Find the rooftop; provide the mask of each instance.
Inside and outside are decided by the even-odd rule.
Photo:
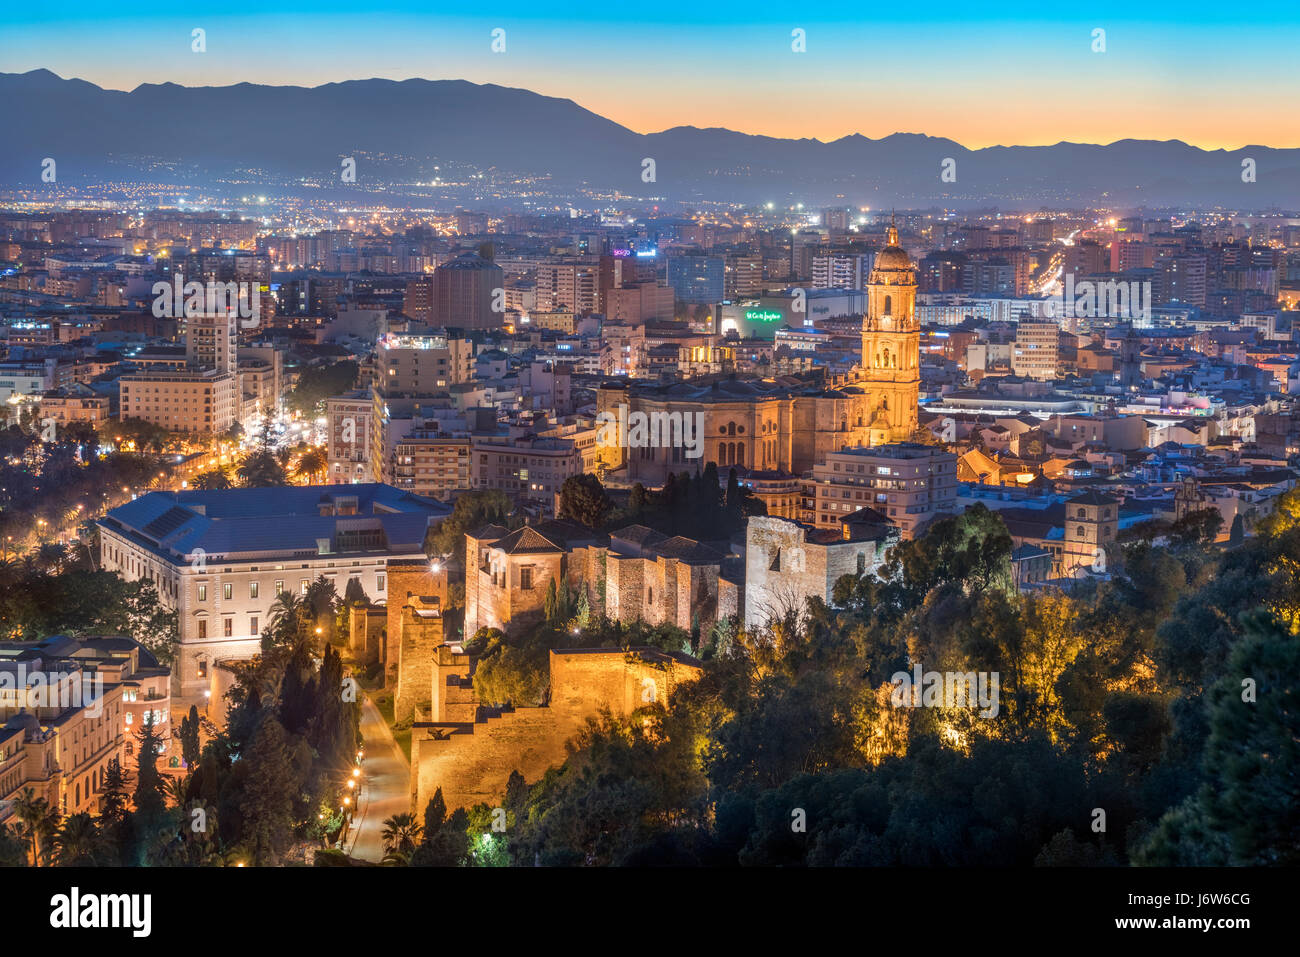
[[[375,483],[343,486],[297,486],[259,489],[197,490],[174,492],[151,492],[108,513],[99,523],[102,528],[123,534],[169,561],[202,553],[216,560],[231,560],[240,556],[248,558],[370,552],[404,554],[421,552],[428,527],[451,512],[448,505],[385,485]]]

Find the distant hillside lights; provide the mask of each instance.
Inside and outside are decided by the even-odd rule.
[[[159,280],[151,287],[154,298],[152,314],[159,318],[199,317],[207,315],[237,313],[242,328],[256,328],[260,319],[260,292],[257,283],[241,282],[183,282],[183,277],[178,272],[171,282]]]
[[[1066,273],[1062,292],[1054,297],[1048,297],[1043,314],[1049,318],[1066,319],[1077,318],[1151,319],[1151,282],[1124,282],[1112,280],[1103,281],[1083,280],[1076,283],[1073,273]]]
[[[631,412],[626,404],[621,403],[616,406],[617,412],[604,411],[597,414],[597,445],[603,448],[658,448],[681,448],[686,459],[698,459],[704,454],[705,413],[701,412]]]

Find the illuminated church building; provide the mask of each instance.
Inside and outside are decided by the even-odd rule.
[[[897,228],[889,225],[886,246],[877,256],[867,284],[867,312],[863,322],[861,363],[854,372],[831,385],[811,380],[804,386],[753,378],[708,377],[664,384],[621,380],[597,388],[597,409],[616,415],[621,404],[631,412],[704,414],[704,453],[699,459],[686,459],[679,448],[606,449],[601,452],[602,464],[611,469],[627,466],[626,481],[660,486],[669,473],[692,472],[713,460],[723,472],[731,466],[801,477],[830,454],[850,447],[873,446],[911,440],[917,431],[920,376],[919,331],[915,316],[916,268],[906,251],[899,246]]]
[[[876,258],[867,283],[867,314],[863,321],[862,380],[870,395],[870,445],[909,440],[917,430],[920,377],[919,346],[919,328],[915,319],[916,271],[908,254],[899,246],[897,229],[891,223],[887,235],[887,246]]]

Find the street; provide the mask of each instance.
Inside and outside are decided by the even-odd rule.
[[[361,860],[379,862],[384,856],[382,836],[384,821],[391,816],[409,811],[409,766],[378,710],[368,697],[363,697],[361,727],[365,751],[362,769],[362,791],[359,810],[352,836],[350,855]]]

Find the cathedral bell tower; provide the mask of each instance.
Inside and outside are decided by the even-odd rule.
[[[908,254],[898,245],[898,233],[892,221],[887,233],[887,246],[876,256],[867,285],[867,313],[863,321],[861,383],[868,391],[870,445],[876,445],[909,440],[918,428],[919,374],[919,327],[915,318],[917,284],[915,268]]]

